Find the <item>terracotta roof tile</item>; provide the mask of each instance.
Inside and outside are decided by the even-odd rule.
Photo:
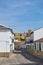
[[[35,41],[33,42],[43,42],[43,38],[41,38]]]
[[[3,25],[0,25],[0,30],[5,29],[5,30],[9,30],[13,33],[12,29]]]

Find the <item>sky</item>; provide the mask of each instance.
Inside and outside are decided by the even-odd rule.
[[[0,0],[0,24],[7,26],[12,28],[14,32],[18,33],[22,32],[26,32],[30,29],[34,30],[39,28],[42,27],[43,27],[43,0]]]

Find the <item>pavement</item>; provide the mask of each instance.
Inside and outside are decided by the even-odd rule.
[[[39,59],[34,57],[28,53],[27,53],[24,51],[16,51],[8,58],[0,57],[0,65],[43,65],[43,62]]]

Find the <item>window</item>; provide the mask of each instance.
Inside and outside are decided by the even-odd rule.
[[[35,44],[35,51],[36,49],[36,42]]]
[[[10,37],[12,41],[12,43],[14,43],[14,39],[12,39],[11,35]]]
[[[14,50],[13,49],[13,47],[11,43],[10,45],[10,51]]]
[[[14,39],[12,39],[12,43],[14,43]]]
[[[39,49],[41,52],[41,43],[39,43]]]
[[[33,43],[33,40],[30,40],[30,43]]]

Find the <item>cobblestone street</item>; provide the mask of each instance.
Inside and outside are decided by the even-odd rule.
[[[15,52],[10,58],[0,58],[0,65],[43,65],[43,61],[42,63],[39,59],[35,58],[29,54],[28,54],[25,52],[20,52],[22,51],[18,52],[19,51]]]

